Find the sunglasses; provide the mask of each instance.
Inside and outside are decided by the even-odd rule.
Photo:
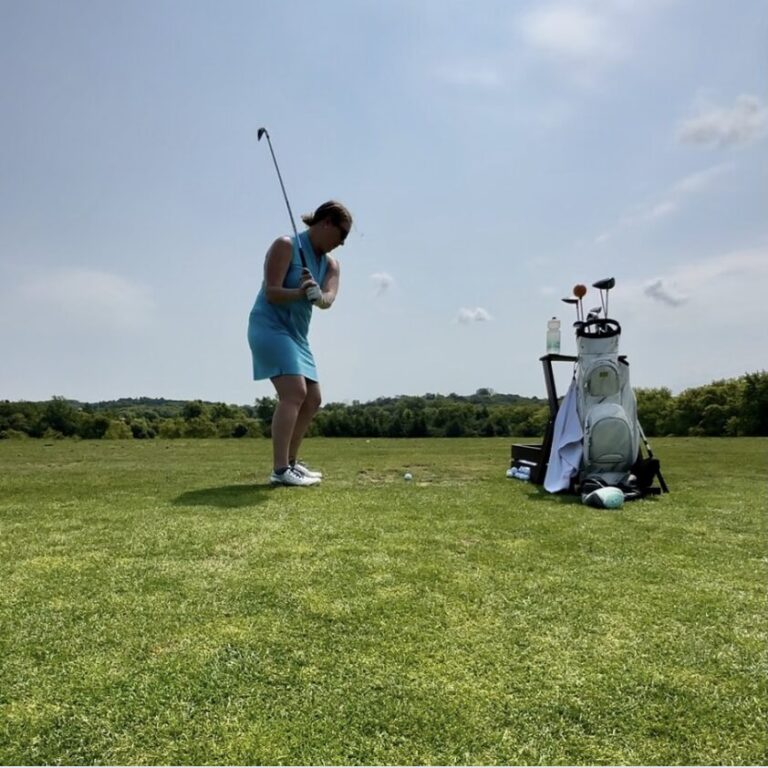
[[[332,226],[335,226],[339,232],[340,236],[340,244],[344,244],[345,241],[349,234],[349,230],[345,229],[341,224],[334,222]]]

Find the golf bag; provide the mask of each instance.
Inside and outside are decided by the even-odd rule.
[[[577,305],[576,338],[577,356],[561,355],[556,351],[540,358],[543,364],[550,416],[541,445],[529,444],[513,444],[510,477],[520,477],[519,470],[528,470],[525,477],[551,493],[566,491],[581,494],[584,504],[613,508],[624,501],[669,491],[661,473],[659,460],[654,457],[638,419],[636,398],[630,384],[629,365],[625,356],[619,354],[620,324],[608,316],[608,291],[616,285],[613,277],[592,284],[600,291],[601,307],[591,311],[585,320],[580,304],[587,288],[581,284],[574,287],[574,298],[562,299],[567,303]],[[552,362],[575,362],[573,379],[562,401],[558,399],[552,367]],[[645,447],[646,457],[642,454],[641,441]],[[653,485],[658,478],[659,488]]]
[[[640,432],[635,395],[630,385],[628,362],[618,354],[621,329],[617,321],[609,319],[593,319],[579,325],[576,332],[577,344],[576,385],[577,389],[576,408],[583,432],[583,454],[579,479],[582,484],[586,478],[597,477],[606,485],[617,486],[624,482],[638,459],[640,442]]]
[[[669,491],[660,472],[660,463],[652,454],[638,419],[636,398],[629,379],[629,365],[625,357],[618,354],[621,328],[617,321],[609,318],[591,318],[576,325],[577,357],[575,376],[577,415],[583,430],[583,448],[582,459],[576,482],[584,503],[593,506],[614,506],[608,503],[607,489],[619,489],[626,500],[638,499],[649,494]],[[641,440],[646,445],[647,457],[642,457]],[[652,487],[656,477],[661,488]]]

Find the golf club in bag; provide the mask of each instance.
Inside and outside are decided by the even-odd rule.
[[[258,129],[257,140],[261,141],[262,137],[266,137],[269,147],[284,199],[289,215],[296,240],[303,269],[305,276],[312,276],[308,268],[307,261],[298,234],[294,218],[285,188],[281,174],[272,145],[270,136],[266,128],[262,127]]]

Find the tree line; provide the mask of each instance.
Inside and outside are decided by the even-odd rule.
[[[73,437],[85,439],[248,438],[269,437],[272,416],[276,405],[275,398],[263,397],[248,405],[144,398],[86,403],[56,397],[44,402],[0,401],[0,439]],[[320,410],[310,428],[310,436],[345,437],[541,437],[550,418],[546,400],[498,393],[490,389],[481,389],[469,396],[432,394],[375,399],[369,402],[329,403]],[[674,396],[668,388],[637,389],[638,416],[647,436],[768,436],[768,373],[763,371],[686,390]]]

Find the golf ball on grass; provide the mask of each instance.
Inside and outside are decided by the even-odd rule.
[[[411,481],[413,478],[412,474],[410,472],[406,472],[403,477],[405,481]]]

